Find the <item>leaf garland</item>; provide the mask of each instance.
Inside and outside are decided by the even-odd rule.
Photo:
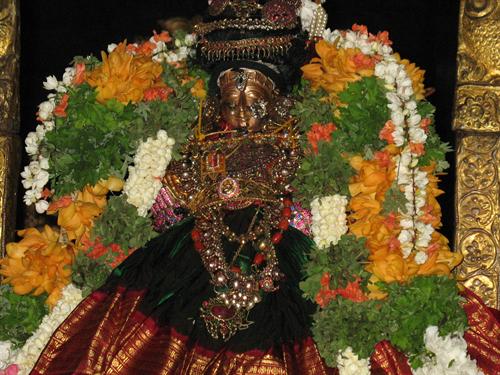
[[[99,238],[102,243],[106,246],[113,244],[118,244],[123,250],[139,248],[158,235],[153,229],[151,223],[151,219],[146,217],[141,217],[138,213],[137,208],[126,201],[126,196],[114,196],[109,199],[106,207],[103,213],[94,223],[92,234],[93,239]]]
[[[444,336],[450,333],[463,332],[467,326],[467,318],[461,306],[462,299],[458,294],[456,282],[448,277],[440,276],[418,276],[407,284],[391,283],[393,284],[377,283],[381,290],[388,292],[389,296],[387,300],[381,301],[370,300],[365,302],[358,303],[338,297],[324,309],[319,309],[314,316],[314,325],[312,331],[319,350],[329,366],[336,366],[336,358],[339,352],[350,346],[362,358],[370,357],[376,344],[383,340],[388,340],[398,349],[408,354],[412,366],[416,368],[421,365],[421,357],[425,354],[424,333],[428,326],[435,325],[440,327],[440,335]]]
[[[19,295],[13,292],[12,288],[7,285],[0,285],[0,341],[9,341],[13,344],[15,348],[21,347],[30,336],[39,326],[43,318],[48,312],[47,308],[44,302],[47,296]]]
[[[293,184],[296,189],[296,195],[306,209],[312,201],[321,194],[323,196],[338,194],[349,196],[348,184],[350,178],[354,175],[354,171],[347,160],[343,157],[340,151],[333,142],[328,143],[321,140],[318,144],[318,154],[310,153],[305,155],[297,172]],[[336,132],[334,132],[332,137],[336,137]]]
[[[368,255],[368,251],[365,246],[365,238],[357,238],[353,235],[343,235],[336,245],[331,245],[326,249],[311,251],[310,260],[305,266],[304,270],[305,278],[300,284],[300,288],[304,292],[304,296],[313,301],[320,289],[321,285],[320,280],[325,273],[329,273],[333,289],[346,287],[347,283],[353,281],[357,278],[361,278],[366,283],[369,274],[364,269],[363,263],[367,261]]]
[[[77,287],[82,290],[82,296],[85,298],[93,291],[97,289],[103,285],[110,274],[112,270],[112,268],[96,260],[89,257],[83,252],[79,252],[76,256],[72,268],[72,283]]]
[[[297,100],[295,101],[294,106],[291,111],[291,115],[295,117],[298,121],[298,126],[302,133],[306,133],[314,123],[324,124],[332,121],[334,108],[330,102],[326,99],[328,95],[323,89],[312,90],[309,81],[303,80],[296,86],[293,93]]]
[[[346,153],[365,154],[367,149],[376,150],[382,149],[385,145],[383,141],[379,139],[379,134],[385,123],[390,116],[386,94],[387,91],[380,80],[375,77],[366,77],[358,81],[349,84],[345,90],[339,94],[339,98],[342,104],[338,108],[338,114],[333,121],[338,127],[334,141],[335,145],[341,150]]]
[[[112,175],[124,178],[133,155],[140,141],[156,134],[158,130],[163,129],[172,137],[178,141],[174,148],[174,157],[178,157],[178,150],[187,139],[191,125],[196,121],[198,111],[195,99],[189,91],[196,81],[181,83],[181,71],[165,63],[163,77],[166,83],[176,91],[167,101],[150,101],[124,105],[113,99],[103,104],[96,101],[97,91],[85,83],[68,90],[69,99],[66,118],[56,118],[56,128],[47,134],[42,147],[44,156],[50,158],[51,186],[59,197],[81,189],[88,184],[93,184]]]

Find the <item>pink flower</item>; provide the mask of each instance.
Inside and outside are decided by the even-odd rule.
[[[0,370],[0,375],[17,375],[19,371],[19,366],[16,364],[11,364],[4,370]]]

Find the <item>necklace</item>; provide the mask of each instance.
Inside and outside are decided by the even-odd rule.
[[[283,276],[279,269],[276,255],[275,246],[281,241],[284,231],[288,228],[291,212],[292,201],[287,197],[272,203],[254,202],[258,203],[257,208],[246,233],[239,235],[235,234],[223,221],[223,214],[220,210],[212,208],[203,217],[197,218],[195,227],[191,233],[195,248],[200,254],[204,265],[211,277],[211,282],[214,286],[215,296],[203,302],[200,311],[200,315],[204,320],[208,331],[212,337],[228,340],[238,331],[246,328],[252,324],[248,319],[248,313],[262,298],[263,293],[275,292],[278,288],[278,283]],[[256,254],[250,267],[244,268],[236,265],[244,246],[251,246],[256,250]],[[230,262],[226,261],[223,249],[223,240],[239,244]]]

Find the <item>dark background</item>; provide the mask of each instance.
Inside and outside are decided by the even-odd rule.
[[[169,0],[147,1],[121,0],[93,0],[79,1],[57,0],[43,1],[23,0],[21,4],[21,122],[23,137],[36,126],[35,115],[38,104],[46,99],[47,92],[41,86],[47,75],[55,75],[59,80],[74,56],[92,54],[97,55],[111,43],[127,39],[131,41],[142,36],[150,36],[153,30],[160,30],[158,20],[176,16],[190,17],[202,13],[207,4],[206,0],[189,0],[175,1]],[[388,30],[396,52],[426,70],[426,86],[435,88],[437,92],[428,99],[437,107],[436,118],[438,132],[444,140],[454,145],[454,136],[451,130],[452,109],[455,80],[459,0],[328,0],[324,5],[329,14],[329,27],[342,29],[349,28],[355,23],[367,25],[369,30],[374,33],[380,30]],[[454,157],[451,153],[448,158],[452,167],[441,185],[447,194],[439,200],[443,208],[443,233],[453,240],[454,216]]]

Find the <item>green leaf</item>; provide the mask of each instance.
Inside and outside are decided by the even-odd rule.
[[[406,212],[405,207],[408,201],[397,183],[398,182],[394,182],[390,188],[387,191],[384,198],[383,209],[383,214],[388,215],[391,213],[398,213],[399,211]]]
[[[15,348],[21,347],[25,342],[38,327],[41,323],[42,319],[48,312],[47,308],[44,302],[47,298],[46,294],[37,297],[29,295],[19,295],[13,292],[12,288],[7,285],[0,285],[0,341],[8,341],[12,342]]]
[[[142,217],[138,215],[137,208],[127,202],[125,195],[111,197],[103,213],[95,222],[92,231],[92,235],[93,239],[99,237],[100,241],[106,246],[116,243],[124,250],[141,247],[150,240],[158,235],[152,228],[151,219],[146,217]]]
[[[83,297],[87,296],[92,292],[104,284],[111,272],[111,268],[104,264],[88,257],[82,252],[78,252],[75,258],[75,260],[72,266],[72,280],[73,284],[82,290]]]
[[[390,114],[386,97],[386,90],[382,82],[378,79],[374,77],[366,77],[358,81],[349,84],[345,90],[339,94],[339,98],[343,105],[338,108],[338,116],[335,117],[334,122],[338,128],[334,142],[336,147],[347,153],[365,154],[367,150],[378,150],[384,147],[384,142],[379,139],[379,134],[388,119]]]

